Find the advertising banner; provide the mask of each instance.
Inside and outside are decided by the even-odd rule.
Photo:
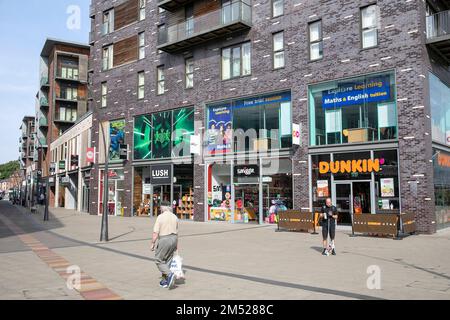
[[[330,196],[329,191],[329,187],[328,180],[317,180],[317,195],[319,198],[328,197]]]
[[[384,179],[380,179],[381,191],[381,196],[384,197],[395,197],[394,180],[393,178],[386,178]]]
[[[170,164],[165,165],[161,164],[162,165],[155,165],[151,166],[151,174],[150,183],[154,185],[170,185],[172,182],[172,165]]]
[[[121,120],[111,121],[110,124],[110,144],[109,159],[115,161],[121,160],[120,159],[120,144],[124,144],[125,136],[125,120],[123,119]]]
[[[209,109],[208,130],[208,150],[209,154],[226,153],[231,152],[232,148],[232,113],[231,106],[228,104],[226,105],[210,107]]]
[[[293,129],[293,133],[292,140],[293,145],[301,145],[301,139],[300,124],[292,124]]]
[[[391,95],[390,81],[389,77],[382,76],[370,79],[366,81],[341,83],[338,88],[322,91],[322,109],[332,108],[336,108],[353,105],[358,105],[373,102],[382,102],[390,99]]]

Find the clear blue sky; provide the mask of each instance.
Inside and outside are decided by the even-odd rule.
[[[89,10],[90,0],[28,0],[24,1],[0,0],[0,121],[0,164],[12,160],[17,160],[19,156],[19,140],[21,119],[26,115],[35,115],[35,96],[39,88],[39,57],[46,38],[54,38],[71,41],[87,43],[90,26]],[[68,27],[67,22],[72,15],[66,11],[74,5],[81,9],[80,29]]]

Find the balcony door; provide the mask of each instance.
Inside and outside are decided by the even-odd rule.
[[[230,23],[239,19],[240,4],[240,0],[223,0],[222,3],[222,24],[226,25]]]
[[[193,3],[186,5],[185,10],[185,25],[186,37],[187,37],[191,36],[194,32],[194,7]]]

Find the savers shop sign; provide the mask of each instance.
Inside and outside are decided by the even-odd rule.
[[[365,81],[342,83],[336,88],[328,90],[322,92],[322,109],[341,107],[352,105],[358,105],[373,102],[382,102],[390,99],[391,94],[390,79],[386,75],[385,77],[380,77],[369,79]]]

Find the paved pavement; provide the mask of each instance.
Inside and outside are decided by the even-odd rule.
[[[337,256],[324,257],[320,255],[321,245],[320,236],[302,233],[276,232],[275,226],[239,225],[182,221],[180,229],[180,252],[184,259],[187,281],[178,284],[174,290],[160,289],[158,283],[159,276],[149,244],[154,219],[111,217],[109,227],[110,243],[99,243],[101,218],[63,209],[52,209],[49,223],[43,223],[41,215],[29,213],[26,209],[0,201],[0,299],[223,299],[227,300],[272,299],[450,299],[450,229],[441,231],[434,235],[422,235],[409,237],[401,241],[383,238],[349,237],[349,231],[341,230],[337,232]],[[66,270],[67,266],[78,266],[82,273],[81,288],[70,290],[65,283],[70,275]],[[373,289],[379,283],[380,289]]]

